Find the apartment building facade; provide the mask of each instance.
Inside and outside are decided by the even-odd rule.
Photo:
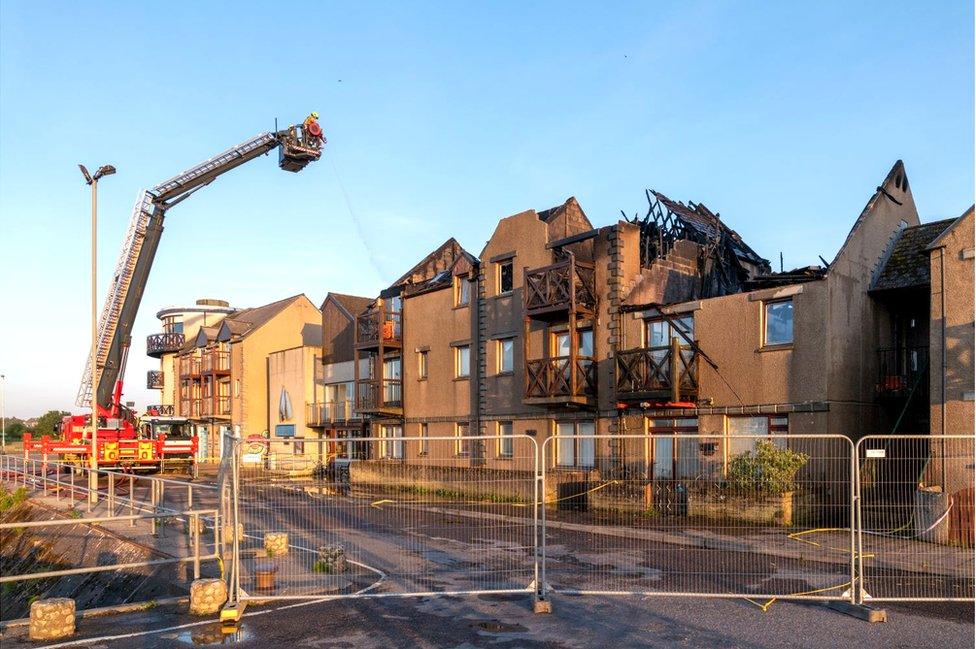
[[[258,307],[238,310],[222,319],[217,326],[200,327],[193,338],[186,341],[176,357],[175,367],[179,382],[179,391],[175,414],[189,419],[200,439],[201,456],[213,458],[219,456],[223,434],[232,430],[243,437],[262,436],[282,443],[291,441],[290,429],[282,428],[280,436],[274,434],[269,386],[268,356],[284,349],[319,346],[321,338],[319,311],[305,295],[298,295]]]
[[[178,399],[179,389],[178,372],[176,367],[177,355],[183,348],[187,339],[193,339],[202,327],[216,327],[223,318],[235,311],[226,300],[204,298],[196,300],[193,306],[174,306],[163,308],[156,313],[156,318],[161,322],[160,332],[146,336],[146,355],[160,360],[160,369],[147,371],[147,389],[160,390],[157,402],[148,406],[146,410],[160,414],[174,414]]]
[[[753,448],[756,441],[775,433],[840,433],[855,440],[868,433],[941,432],[943,424],[972,435],[972,214],[934,225],[920,225],[904,165],[897,162],[870,199],[830,264],[778,273],[704,205],[680,203],[649,191],[649,217],[594,228],[574,197],[551,210],[522,212],[501,220],[477,259],[450,240],[383,292],[357,319],[356,348],[369,370],[356,377],[357,395],[371,435],[415,437],[453,435],[556,437],[542,461],[552,468],[580,471],[609,466],[625,467],[635,457],[660,480],[691,478],[705,469],[721,471],[730,457]],[[904,359],[910,336],[927,342],[944,323],[943,345],[958,352],[946,354],[946,370],[927,364],[926,403],[915,419],[901,378],[885,378],[888,348]],[[910,289],[927,297],[914,314],[904,312],[904,297],[887,298],[883,275],[918,229],[924,230],[924,264],[927,281]],[[453,464],[529,470],[532,458],[512,458],[508,442],[460,444],[450,450]],[[418,461],[429,445],[383,446],[387,459]],[[642,443],[615,443],[612,433],[644,436]],[[717,444],[688,443],[685,434],[724,440]],[[749,440],[725,443],[731,434],[751,436]],[[943,384],[949,399],[934,401]],[[906,333],[906,320],[919,331]]]

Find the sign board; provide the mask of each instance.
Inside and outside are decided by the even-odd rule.
[[[886,453],[885,449],[866,449],[866,458],[886,458]]]
[[[291,438],[295,436],[296,428],[294,424],[278,424],[275,428],[275,435],[278,437],[286,437]]]

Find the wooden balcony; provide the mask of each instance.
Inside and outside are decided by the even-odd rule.
[[[356,345],[358,349],[389,348],[399,348],[402,344],[402,313],[398,311],[393,311],[382,309],[378,309],[357,316],[356,337]]]
[[[217,350],[211,350],[204,353],[201,358],[201,370],[203,374],[229,374],[230,370],[230,355],[229,351]]]
[[[402,398],[402,383],[400,379],[361,379],[356,382],[356,412],[363,414],[398,416],[402,416],[403,409]]]
[[[157,370],[149,370],[147,373],[147,381],[146,385],[147,389],[164,389],[164,372]]]
[[[697,351],[689,345],[681,345],[674,338],[671,346],[640,348],[617,352],[616,357],[616,387],[617,399],[624,401],[643,401],[676,403],[697,401],[699,395],[698,376],[699,357]]]
[[[538,319],[556,319],[564,317],[569,312],[584,315],[593,315],[597,307],[594,264],[580,261],[571,256],[566,260],[544,267],[525,271],[524,283],[524,305],[526,316]]]
[[[596,392],[596,365],[593,357],[581,356],[564,356],[530,360],[526,360],[526,381],[523,402],[530,405],[574,405],[589,406],[595,404]]]
[[[928,373],[928,346],[918,346],[914,347],[900,346],[902,347],[882,348],[878,350],[879,372],[876,388],[879,398],[901,399],[909,396],[914,392],[921,395],[927,395],[929,390],[927,377]]]
[[[321,403],[306,403],[306,421],[308,426],[315,427],[322,427],[335,424],[340,424],[359,419],[359,415],[356,411],[354,400],[344,400],[335,402]]]
[[[160,333],[147,336],[146,347],[148,356],[158,358],[165,354],[178,352],[183,346],[185,341],[184,334],[180,333]]]
[[[200,377],[203,373],[202,369],[203,369],[202,357],[198,355],[186,356],[178,359],[179,371],[181,377]]]

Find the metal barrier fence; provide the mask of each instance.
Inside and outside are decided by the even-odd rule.
[[[897,436],[868,436],[859,441],[856,448],[860,470],[857,475],[859,572],[864,577],[860,597],[881,601],[965,601],[974,599],[974,436],[901,435]]]
[[[853,443],[844,436],[741,436],[693,434],[550,437],[543,442],[543,583],[555,593],[615,595],[648,595],[836,600],[853,598],[851,584],[856,582],[853,487]]]
[[[42,528],[54,541],[71,542],[66,536],[81,538],[87,536],[87,531],[77,532],[79,525],[88,530],[89,526],[125,522],[132,528],[140,521],[148,522],[148,533],[167,547],[162,558],[135,561],[107,560],[105,554],[100,554],[97,564],[3,575],[0,583],[133,569],[171,564],[192,564],[192,578],[200,577],[201,563],[219,559],[219,513],[216,506],[216,490],[211,486],[107,470],[94,470],[89,467],[10,455],[0,455],[0,481],[27,489],[34,496],[53,498],[54,507],[48,507],[50,518],[0,523],[0,532],[6,544],[13,544],[24,530]],[[98,477],[96,491],[98,498],[93,498],[88,480],[93,470]],[[150,552],[155,549],[128,540]],[[44,508],[43,501],[34,501]]]
[[[529,437],[467,437],[357,438],[350,440],[305,440],[304,454],[275,454],[274,463],[262,462],[243,445],[231,461],[236,463],[238,540],[232,572],[239,576],[235,590],[240,601],[355,596],[383,597],[445,594],[534,593],[537,580],[537,444]]]

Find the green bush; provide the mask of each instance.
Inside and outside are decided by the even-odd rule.
[[[776,495],[795,490],[795,475],[809,461],[809,456],[786,448],[779,448],[769,440],[759,440],[755,452],[747,452],[732,459],[729,465],[727,482],[730,488],[743,494],[766,495]]]
[[[0,487],[0,512],[4,512],[27,499],[28,495],[26,488],[22,487],[18,487],[15,491],[10,492],[5,488]]]

